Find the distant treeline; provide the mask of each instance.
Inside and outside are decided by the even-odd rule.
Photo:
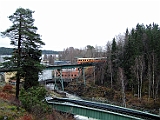
[[[0,55],[11,55],[13,51],[13,48],[10,48],[0,47]]]
[[[60,52],[58,51],[46,50],[42,50],[42,54],[58,54]]]
[[[14,48],[10,48],[0,47],[0,55],[12,55],[13,49]],[[58,54],[59,52],[58,51],[46,50],[42,50],[42,54]]]

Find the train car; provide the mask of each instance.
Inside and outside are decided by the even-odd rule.
[[[100,62],[106,62],[106,57],[98,57],[96,58],[77,58],[77,64],[89,63]]]

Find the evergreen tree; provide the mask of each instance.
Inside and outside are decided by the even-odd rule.
[[[113,38],[112,43],[112,58],[111,56],[112,61],[116,59],[117,46],[115,39],[116,38]]]
[[[111,62],[112,66],[113,78],[113,82],[117,82],[116,79],[117,81],[117,77],[118,65],[117,67],[118,63],[117,50],[117,44],[115,38],[113,38],[112,42],[111,55]]]
[[[24,86],[25,89],[27,89],[38,84],[38,74],[42,69],[43,68],[40,64],[41,50],[38,49],[42,47],[40,46],[45,44],[41,41],[40,35],[36,33],[37,29],[38,28],[34,26],[34,20],[32,17],[32,13],[34,13],[35,12],[28,9],[20,8],[18,8],[13,15],[9,16],[9,19],[13,24],[10,28],[3,32],[1,33],[5,36],[10,38],[11,40],[11,45],[15,46],[13,54],[11,58],[7,58],[10,60],[9,62],[10,67],[15,67],[17,68],[17,72],[16,77],[17,77],[16,84],[16,98],[18,98],[19,92],[19,86],[20,80],[22,77],[25,81]]]

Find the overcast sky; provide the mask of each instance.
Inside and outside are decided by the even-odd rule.
[[[8,18],[8,16],[12,15],[18,7],[28,8],[34,11],[33,17],[35,20],[35,26],[39,28],[37,32],[42,36],[43,43],[44,41],[46,45],[41,49],[52,50],[62,50],[65,48],[70,47],[79,48],[83,48],[88,45],[97,46],[101,46],[103,47],[117,35],[121,33],[122,35],[128,27],[130,29],[136,26],[137,23],[144,24],[144,25],[152,23],[156,23],[160,25],[160,0],[0,0],[0,32],[4,31],[12,25]],[[6,38],[0,38],[0,47],[10,47],[10,40]]]

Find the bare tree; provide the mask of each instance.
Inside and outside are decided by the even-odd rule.
[[[43,61],[47,61],[48,58],[46,54],[44,54],[43,59]]]
[[[49,54],[48,59],[50,65],[54,65],[54,58],[51,54],[50,56]]]
[[[148,102],[150,100],[151,96],[151,68],[148,60],[148,68],[147,77],[149,82],[148,87]]]
[[[135,58],[135,64],[133,68],[133,71],[136,77],[137,83],[137,91],[138,99],[140,99],[141,101],[142,95],[142,91],[143,83],[143,79],[144,65],[144,56],[142,55],[138,56]]]
[[[124,107],[126,107],[126,102],[125,89],[125,84],[124,80],[125,82],[124,77],[123,69],[119,67],[119,77],[121,82],[121,86],[122,98],[122,102]]]
[[[110,74],[110,78],[111,88],[113,88],[113,75],[112,71],[113,73],[112,67],[111,54],[111,45],[109,41],[106,46],[107,46],[107,60],[108,66],[108,70]]]

